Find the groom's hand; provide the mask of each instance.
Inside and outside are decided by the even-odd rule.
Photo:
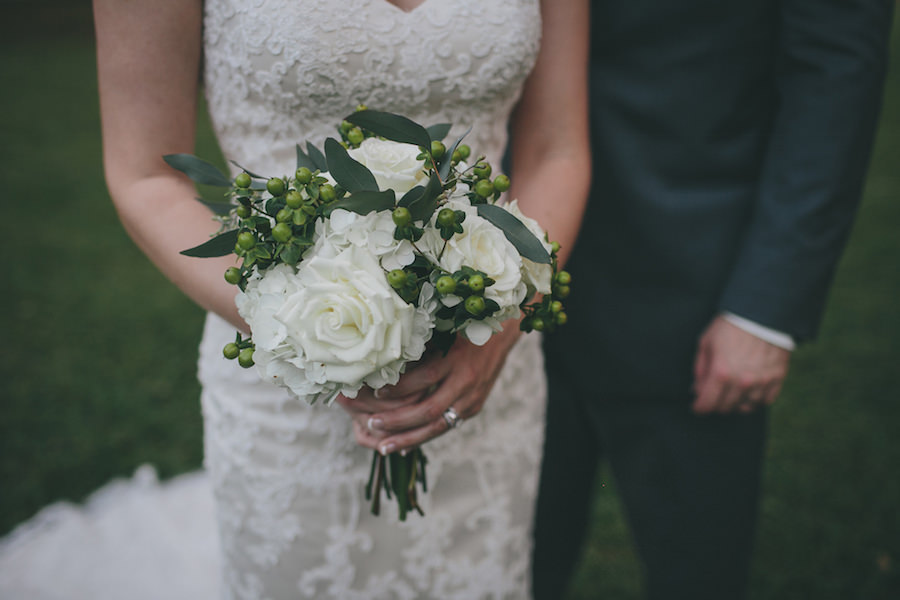
[[[776,400],[787,372],[791,352],[767,342],[732,324],[720,316],[713,320],[701,337],[694,366],[694,384],[695,398],[693,409],[697,414],[741,412],[750,412],[763,405],[771,405]]]

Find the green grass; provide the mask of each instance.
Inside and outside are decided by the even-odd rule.
[[[38,39],[13,32],[0,43],[0,70],[12,84],[0,98],[0,176],[4,193],[0,238],[4,257],[0,316],[0,533],[8,530],[47,503],[62,498],[78,500],[114,476],[128,475],[142,462],[154,463],[165,477],[200,466],[201,424],[194,364],[203,315],[152,267],[128,239],[118,222],[103,183],[93,49],[84,6],[41,16],[47,24]],[[892,69],[878,141],[858,222],[840,266],[819,341],[797,352],[784,393],[774,410],[752,592],[753,599],[884,599],[900,597],[900,309],[900,28],[895,28]],[[639,598],[639,570],[609,475],[603,472],[597,491],[593,529],[571,598]],[[198,155],[218,156],[205,120],[198,139]]]

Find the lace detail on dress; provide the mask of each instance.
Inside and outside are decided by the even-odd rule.
[[[384,506],[380,517],[372,517],[362,495],[370,464],[370,452],[355,445],[349,418],[339,407],[309,407],[221,357],[221,345],[233,339],[233,329],[219,318],[210,315],[201,349],[206,458],[216,496],[227,597],[244,600],[269,598],[412,599],[528,598],[529,592],[530,529],[542,445],[545,387],[538,336],[528,336],[514,349],[481,415],[427,445],[429,489],[421,501],[428,516],[398,523],[393,502]],[[540,22],[538,0],[428,0],[408,13],[383,0],[209,0],[205,10],[205,83],[210,112],[225,156],[265,175],[283,175],[295,169],[295,143],[309,141],[319,146],[358,104],[404,114],[424,125],[453,122],[452,138],[472,127],[467,143],[498,166],[506,141],[506,122],[539,48]]]
[[[384,0],[212,0],[206,3],[205,36],[205,80],[210,111],[225,155],[250,168],[280,174],[294,171],[294,144],[307,139],[320,147],[326,137],[334,135],[338,122],[361,102],[372,108],[399,112],[425,125],[449,121],[456,127],[450,136],[459,136],[471,125],[472,129],[468,142],[473,149],[483,149],[497,165],[505,145],[507,116],[535,59],[539,44],[540,22],[537,0],[464,1],[428,0],[408,14]]]

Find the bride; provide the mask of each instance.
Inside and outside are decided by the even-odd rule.
[[[178,254],[204,240],[216,227],[188,181],[163,163],[161,155],[192,150],[200,74],[222,153],[255,171],[272,175],[293,172],[295,142],[308,141],[319,147],[357,104],[405,115],[422,124],[453,123],[452,138],[472,127],[467,143],[499,168],[511,122],[511,197],[567,249],[572,247],[586,197],[589,173],[586,108],[587,0],[235,0],[130,2],[95,0],[104,158],[108,187],[125,228],[150,259],[183,291],[209,311],[200,353],[206,464],[215,498],[225,598],[529,598],[530,533],[543,437],[544,378],[538,336],[520,336],[515,321],[480,348],[460,339],[445,357],[428,359],[407,372],[392,389],[340,401],[341,407],[309,407],[222,358],[220,348],[245,326],[233,305],[234,289],[221,278],[232,258],[199,260]],[[422,503],[427,516],[400,523],[390,510],[375,518],[362,498],[371,447],[386,452],[403,451],[428,442],[430,488]],[[451,429],[450,407],[466,424]],[[159,597],[171,597],[160,580]]]

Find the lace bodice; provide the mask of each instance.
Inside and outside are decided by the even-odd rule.
[[[468,145],[486,154],[497,166],[506,141],[506,118],[536,57],[541,27],[537,0],[427,0],[408,13],[383,0],[211,0],[206,3],[205,32],[205,79],[209,108],[225,156],[250,168],[289,174],[294,168],[294,144],[307,140],[320,147],[326,137],[334,135],[338,122],[361,102],[374,109],[395,111],[426,125],[442,122],[454,123],[453,137],[472,127]]]
[[[528,597],[529,536],[542,442],[544,385],[538,339],[529,338],[515,348],[483,412],[460,428],[428,444],[430,491],[423,500],[428,515],[399,524],[391,503],[377,519],[370,516],[362,496],[371,454],[355,445],[349,419],[339,407],[308,407],[221,357],[221,346],[234,338],[233,329],[213,315],[208,321],[201,350],[200,377],[203,382],[207,464],[215,490],[228,596],[245,599],[278,598],[519,598]],[[428,0],[408,13],[383,0],[209,0],[205,10],[205,84],[210,113],[225,156],[262,175],[283,175],[295,169],[295,143],[309,141],[318,146],[358,104],[406,115],[424,125],[453,122],[452,138],[473,127],[467,143],[499,167],[509,114],[537,55],[540,31],[539,0]]]

